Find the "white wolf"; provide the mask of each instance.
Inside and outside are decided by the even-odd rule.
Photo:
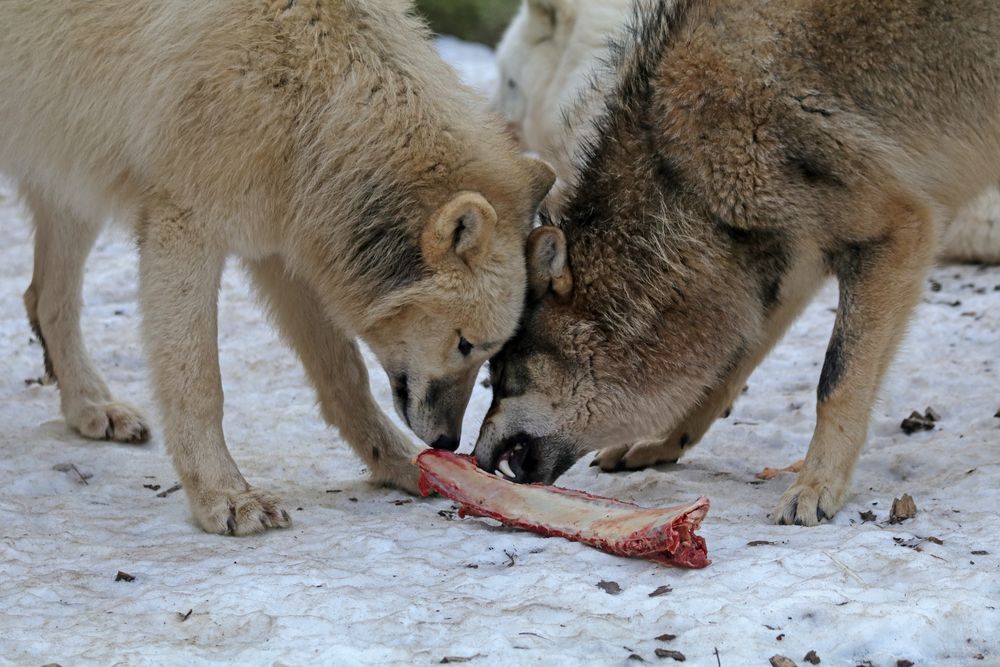
[[[213,533],[246,534],[288,525],[289,516],[276,496],[250,486],[229,454],[222,431],[223,396],[217,355],[217,294],[226,257],[242,258],[281,330],[303,361],[325,418],[339,429],[378,481],[416,490],[415,446],[380,410],[369,391],[367,373],[354,341],[359,336],[369,344],[392,379],[397,410],[418,435],[429,443],[453,449],[478,367],[513,333],[524,301],[524,245],[536,206],[553,181],[549,167],[519,155],[501,127],[433,51],[425,27],[400,0],[90,0],[86,2],[3,0],[0,14],[0,171],[15,180],[34,218],[35,273],[24,298],[30,320],[45,348],[47,372],[58,381],[65,421],[86,437],[131,442],[148,439],[147,421],[135,408],[115,400],[84,349],[79,324],[83,264],[106,218],[119,218],[135,231],[140,253],[140,296],[149,361],[164,421],[166,443],[200,527]]]
[[[605,0],[588,2],[575,0],[525,0],[497,47],[498,85],[492,100],[493,106],[507,121],[509,130],[526,150],[540,154],[555,167],[557,175],[564,178],[572,167],[568,158],[565,115],[576,103],[607,52],[609,37],[622,26],[630,10],[632,0]]]

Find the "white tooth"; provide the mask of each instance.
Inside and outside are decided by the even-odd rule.
[[[515,479],[516,477],[510,466],[509,462],[507,458],[503,458],[498,462],[498,467],[499,471],[503,473],[507,477],[511,479]]]
[[[523,444],[517,444],[513,449],[512,454],[515,453],[519,452],[523,450],[524,446]]]
[[[503,474],[498,470],[495,470],[493,474],[499,478],[501,479],[505,479]]]

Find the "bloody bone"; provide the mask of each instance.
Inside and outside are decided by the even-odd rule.
[[[436,492],[460,504],[460,516],[479,516],[492,518],[506,525],[550,536],[556,536],[583,543],[616,555],[647,559],[666,565],[701,569],[709,564],[705,540],[694,533],[709,509],[709,500],[703,497],[688,505],[649,509],[628,503],[553,486],[516,484],[480,470],[472,457],[456,455],[443,450],[427,449],[416,458],[421,472],[419,483],[423,496]]]

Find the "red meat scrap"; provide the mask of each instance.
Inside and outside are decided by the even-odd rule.
[[[538,484],[517,484],[480,470],[472,457],[453,454],[444,450],[427,449],[417,457],[420,473],[420,490],[425,497],[434,491],[460,504],[460,516],[475,516],[492,518],[506,525],[549,536],[556,536],[583,543],[615,555],[646,559],[666,565],[701,569],[709,564],[705,539],[695,534],[709,508],[709,499],[702,497],[690,504],[664,508],[644,508],[633,504],[558,487]]]

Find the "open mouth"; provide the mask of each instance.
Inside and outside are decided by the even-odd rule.
[[[510,481],[521,483],[527,481],[528,475],[526,469],[531,451],[531,443],[528,437],[522,434],[508,440],[502,448],[500,457],[497,462],[494,474]]]

